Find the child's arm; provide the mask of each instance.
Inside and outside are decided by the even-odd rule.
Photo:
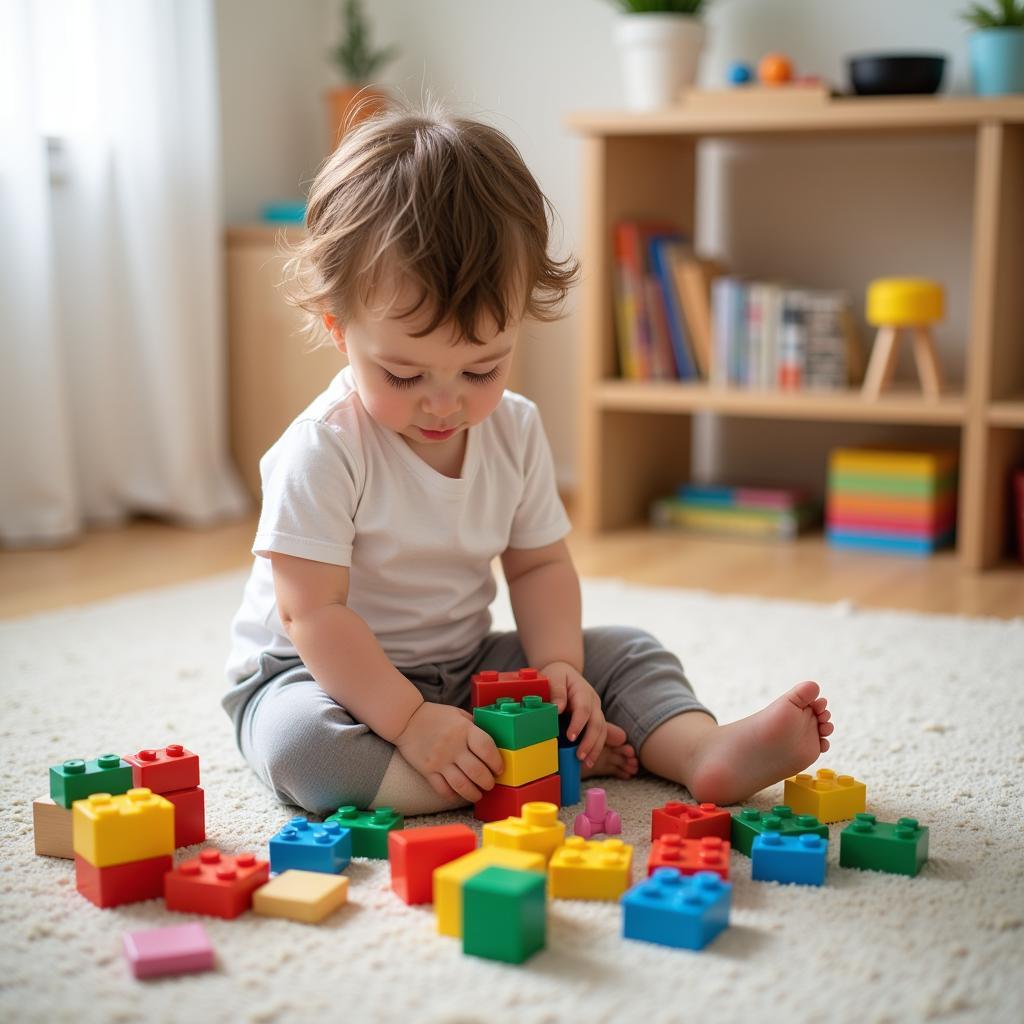
[[[354,717],[400,750],[405,758],[443,796],[451,798],[455,793],[472,802],[494,786],[494,776],[502,770],[503,762],[492,739],[472,723],[472,717],[457,708],[426,702],[420,692],[393,666],[364,619],[347,607],[349,572],[348,568],[277,553],[270,553],[278,609],[285,631],[319,686]]]
[[[552,699],[561,711],[568,705],[573,711],[567,733],[573,741],[586,726],[586,732],[580,743],[579,758],[592,765],[604,747],[607,727],[597,694],[583,677],[583,642],[581,622],[581,599],[579,582],[566,542],[560,541],[535,549],[507,549],[501,557],[521,643],[529,663],[552,678]]]

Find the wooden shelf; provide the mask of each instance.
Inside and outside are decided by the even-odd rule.
[[[995,401],[991,402],[988,409],[988,424],[995,426],[1024,428],[1024,394],[1014,399]]]
[[[602,409],[662,413],[710,411],[738,417],[829,421],[961,426],[967,406],[962,395],[949,395],[930,401],[918,392],[888,392],[875,401],[864,398],[859,390],[837,391],[794,391],[748,390],[715,387],[699,382],[638,382],[608,379],[597,386],[593,394],[594,401]]]

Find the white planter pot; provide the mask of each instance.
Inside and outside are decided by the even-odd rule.
[[[634,109],[650,110],[672,105],[678,102],[682,91],[695,83],[698,61],[705,34],[704,23],[698,18],[690,15],[657,13],[625,13],[619,15],[615,30],[615,37],[621,55],[627,106]]]

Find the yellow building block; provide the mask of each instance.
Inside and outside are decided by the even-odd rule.
[[[568,899],[599,900],[618,900],[631,884],[633,847],[619,839],[587,840],[573,835],[552,856],[549,866],[549,884],[552,897]]]
[[[558,807],[551,803],[537,801],[523,804],[521,817],[513,816],[500,821],[485,823],[482,830],[482,847],[500,847],[541,853],[547,863],[557,848],[564,843],[566,826],[558,818]]]
[[[480,848],[436,869],[433,874],[434,904],[437,917],[437,930],[441,934],[457,937],[462,937],[462,887],[467,880],[486,868],[495,866],[518,870],[531,870],[543,874],[545,869],[545,858],[538,853],[493,846]]]
[[[266,916],[277,917],[308,923],[318,923],[347,902],[349,878],[340,875],[294,869],[287,869],[253,892],[253,912]]]
[[[819,769],[814,776],[804,773],[785,780],[783,803],[791,808],[794,814],[813,814],[822,824],[850,819],[866,810],[866,785],[849,775],[837,775],[832,769]]]
[[[557,739],[553,738],[515,750],[498,747],[498,752],[503,757],[504,769],[495,779],[496,784],[518,787],[538,779],[558,772],[558,752]]]
[[[91,794],[87,799],[75,801],[72,807],[72,849],[95,867],[105,867],[174,853],[174,805],[162,796],[153,793],[147,788],[136,788],[114,796],[102,793]]]

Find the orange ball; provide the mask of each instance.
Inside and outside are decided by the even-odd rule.
[[[789,58],[783,54],[773,53],[763,56],[758,65],[758,78],[761,83],[776,85],[788,82],[793,78],[793,65]]]

